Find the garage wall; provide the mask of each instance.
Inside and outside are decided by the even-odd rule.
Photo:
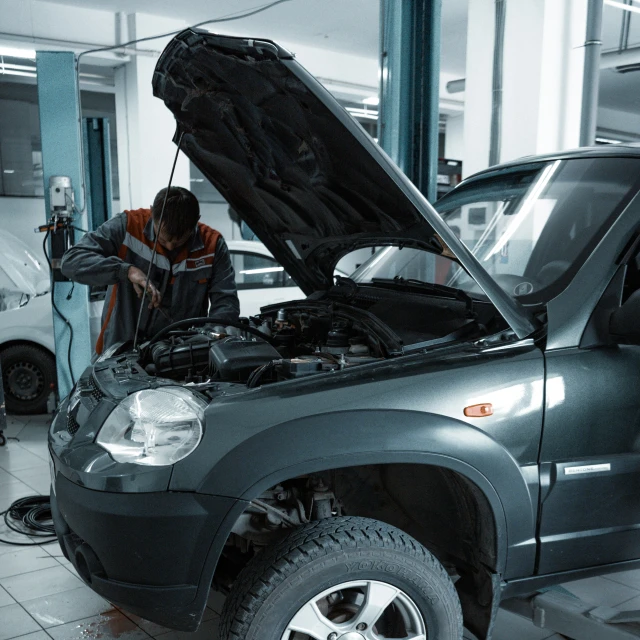
[[[625,140],[640,140],[640,117],[637,112],[633,113],[601,107],[598,110],[597,126],[600,134],[601,130],[605,136],[607,132],[612,138],[616,138],[616,134],[622,134]]]
[[[46,222],[44,198],[27,198],[1,197],[0,202],[0,232],[7,231],[21,239],[32,251],[38,258],[44,261],[44,256],[42,250],[43,234],[34,232],[35,228]],[[120,205],[118,201],[114,201],[112,210],[118,213]],[[82,220],[78,224],[84,228]]]

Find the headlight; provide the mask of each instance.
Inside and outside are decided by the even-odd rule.
[[[166,387],[161,389],[139,391],[126,398],[113,410],[100,430],[96,442],[109,452],[114,459],[118,462],[155,466],[164,466],[173,464],[192,454],[202,438],[205,403],[189,392],[179,387]]]

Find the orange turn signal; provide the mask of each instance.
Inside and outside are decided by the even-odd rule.
[[[468,417],[472,417],[476,418],[487,417],[493,415],[493,408],[491,403],[483,403],[470,406],[464,408],[464,415]]]

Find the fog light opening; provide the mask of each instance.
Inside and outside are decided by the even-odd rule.
[[[76,569],[80,576],[86,583],[90,585],[92,581],[92,578],[87,561],[79,548],[76,552]]]
[[[77,571],[80,576],[87,584],[91,585],[94,576],[102,578],[106,576],[104,568],[94,551],[87,543],[83,543],[75,550],[75,566]]]

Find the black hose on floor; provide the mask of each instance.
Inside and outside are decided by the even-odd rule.
[[[35,495],[15,500],[7,510],[0,512],[8,529],[33,539],[44,538],[38,542],[20,542],[7,540],[0,538],[0,542],[11,545],[20,546],[35,546],[53,543],[57,540],[53,523],[49,496]]]

